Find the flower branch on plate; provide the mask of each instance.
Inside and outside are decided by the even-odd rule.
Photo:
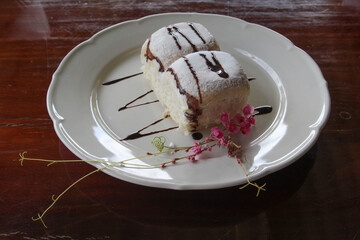
[[[249,176],[243,164],[246,163],[246,156],[243,154],[241,146],[235,143],[232,138],[236,134],[240,133],[245,135],[249,135],[253,126],[255,127],[254,108],[248,104],[242,109],[241,113],[236,114],[232,119],[228,113],[224,112],[220,116],[221,125],[211,128],[211,133],[205,140],[197,142],[193,142],[192,146],[182,147],[169,146],[165,145],[166,140],[164,136],[155,137],[151,143],[157,148],[157,152],[149,152],[145,155],[127,159],[118,162],[97,160],[54,160],[24,157],[27,152],[20,153],[20,158],[19,160],[22,167],[24,161],[33,161],[48,162],[47,166],[57,163],[91,162],[95,162],[104,164],[104,166],[88,173],[80,178],[70,185],[61,193],[56,197],[52,194],[52,202],[42,213],[38,213],[36,217],[31,219],[34,221],[41,221],[45,228],[47,227],[43,219],[45,215],[63,195],[79,182],[95,173],[102,171],[113,166],[153,168],[158,167],[164,168],[170,165],[175,165],[178,161],[186,159],[195,162],[199,160],[199,155],[207,151],[212,151],[213,147],[225,147],[227,151],[228,156],[235,159],[245,173],[247,184],[239,188],[241,189],[250,185],[257,188],[257,197],[261,191],[265,191],[265,184],[261,186],[250,181],[248,177]],[[175,157],[170,160],[151,165],[140,164],[131,162],[137,159],[147,158],[151,156],[155,157],[167,153],[178,153],[183,151],[185,152],[185,156]]]
[[[246,156],[243,154],[241,146],[235,143],[232,139],[233,135],[240,133],[244,135],[250,135],[252,126],[255,126],[254,107],[248,104],[247,104],[242,111],[234,116],[233,121],[229,113],[223,112],[220,117],[220,121],[222,125],[211,128],[211,133],[209,137],[206,137],[204,141],[198,142],[194,142],[192,147],[180,147],[178,148],[170,146],[165,146],[166,139],[163,137],[155,137],[151,144],[156,146],[159,151],[158,153],[148,153],[148,155],[156,155],[163,152],[164,148],[168,150],[164,152],[176,152],[184,150],[186,152],[192,152],[193,154],[182,157],[174,158],[170,161],[165,162],[161,164],[163,168],[170,164],[175,164],[176,162],[185,158],[192,161],[196,161],[198,160],[197,156],[206,151],[211,151],[214,146],[226,147],[228,156],[236,159],[237,163],[240,164],[246,176],[247,184],[241,187],[240,190],[250,185],[254,186],[258,189],[256,197],[258,196],[261,190],[265,191],[265,184],[261,186],[250,181],[248,177],[249,175],[245,169],[244,164],[246,162]]]

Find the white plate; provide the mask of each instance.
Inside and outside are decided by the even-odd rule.
[[[204,25],[216,38],[222,50],[230,53],[239,60],[248,75],[256,78],[251,84],[251,96],[249,102],[254,106],[271,105],[273,109],[272,113],[255,117],[258,123],[250,136],[241,140],[248,160],[247,170],[252,172],[249,179],[254,180],[285,167],[300,157],[313,145],[326,121],[330,110],[330,101],[327,85],[318,66],[305,52],[295,46],[286,38],[270,29],[235,18],[220,15],[189,13],[171,13],[150,16],[137,20],[124,22],[110,27],[96,34],[91,38],[75,47],[63,60],[54,74],[47,94],[47,106],[57,134],[64,144],[78,157],[85,160],[118,161],[143,155],[156,150],[150,143],[154,135],[127,141],[119,140],[160,118],[163,111],[159,103],[155,103],[118,112],[117,109],[135,98],[148,91],[149,87],[141,75],[109,86],[102,86],[103,82],[140,72],[140,59],[139,54],[141,45],[150,34],[161,27],[174,23],[185,21],[198,22]],[[246,178],[240,166],[232,159],[227,157],[225,151],[219,149],[210,153],[204,153],[204,159],[195,163],[188,161],[164,168],[145,168],[116,166],[102,170],[113,177],[134,183],[149,186],[174,189],[208,189],[232,186],[246,183]],[[172,142],[179,146],[189,146],[194,141],[191,136],[185,136],[175,130],[157,134],[166,137],[168,143]],[[156,157],[149,157],[136,160],[133,162],[148,165],[172,159],[172,155],[165,155]],[[145,130],[149,132],[175,126],[171,119],[167,119]],[[156,100],[154,95],[149,94],[138,102]],[[101,163],[90,163],[98,168],[105,166]]]

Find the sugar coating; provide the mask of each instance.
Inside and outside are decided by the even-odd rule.
[[[236,59],[228,53],[218,51],[219,47],[215,39],[205,27],[198,23],[186,23],[182,22],[167,26],[160,29],[153,33],[144,43],[141,50],[141,54],[142,70],[152,89],[165,110],[164,115],[169,114],[171,117],[179,126],[180,131],[187,133],[203,129],[217,124],[220,114],[225,111],[229,113],[233,116],[240,111],[247,101],[249,94],[250,87],[246,76],[240,65]]]
[[[222,94],[224,90],[231,91],[236,91],[236,88],[248,88],[248,80],[243,70],[237,60],[231,55],[229,53],[217,51],[199,51],[201,52],[192,53],[180,58],[171,65],[171,67],[176,73],[179,79],[180,84],[184,90],[199,100],[201,95],[203,103],[211,101],[211,98],[218,94]],[[224,70],[229,76],[228,78],[222,78],[215,72],[210,70],[201,54],[202,54],[214,64],[213,55],[220,63]],[[188,65],[189,63],[198,78],[198,85]],[[174,80],[171,84],[173,88],[177,88]],[[184,61],[188,59],[188,64]],[[200,90],[200,95],[199,94],[199,88]]]
[[[160,60],[164,67],[166,70],[170,64],[179,58],[189,53],[194,52],[193,46],[196,46],[197,51],[206,50],[219,50],[219,47],[214,37],[210,33],[202,24],[196,23],[188,23],[182,22],[171,25],[162,28],[153,33],[145,42],[142,47],[141,60],[143,64],[147,61],[145,56],[146,50],[148,47],[152,54]],[[169,28],[172,32],[172,34],[169,34]],[[176,31],[174,27],[178,29]],[[181,49],[178,49],[180,45]],[[194,29],[190,26],[192,25]],[[175,35],[176,41],[174,38]],[[197,31],[199,35],[196,33]],[[203,39],[205,42],[204,44]]]
[[[161,78],[159,87],[156,92],[158,98],[174,121],[178,123],[180,130],[186,133],[189,132],[203,129],[217,124],[221,113],[225,111],[229,113],[233,116],[241,110],[246,103],[249,95],[250,87],[246,75],[240,65],[235,58],[228,53],[217,51],[199,51],[201,52],[192,53],[180,58],[169,67],[170,71],[166,71]],[[207,64],[203,56],[210,60],[214,65],[213,57],[215,57],[221,65],[223,69],[228,75],[226,78],[219,76],[218,72],[212,71]],[[197,99],[199,106],[195,111],[188,105],[189,96]],[[185,112],[191,115],[195,115],[198,110],[200,113],[195,120],[187,118]],[[188,94],[182,94],[179,87],[187,93]],[[189,69],[192,68],[193,72]]]

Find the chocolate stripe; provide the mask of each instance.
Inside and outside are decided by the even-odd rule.
[[[146,61],[151,60],[156,60],[159,64],[160,65],[159,70],[160,72],[164,72],[164,70],[165,70],[163,65],[161,61],[158,57],[154,56],[150,49],[150,44],[151,38],[149,38],[146,51],[145,55],[146,59]]]
[[[179,30],[176,26],[173,26],[173,29],[177,32],[190,44],[193,49],[194,52],[197,52],[198,51],[196,47],[190,40],[187,36],[180,31]]]
[[[200,86],[198,77],[197,77],[196,73],[191,65],[189,61],[186,57],[183,57],[185,62],[187,65],[193,76],[196,82],[197,86],[197,87],[199,98],[200,103],[202,103],[202,98]]]
[[[188,108],[189,108],[190,112],[186,112],[184,113],[185,117],[193,124],[191,124],[193,129],[191,130],[196,130],[196,129],[198,125],[198,117],[202,112],[200,108],[200,104],[198,99],[187,92],[182,87],[178,77],[174,70],[172,68],[168,68],[168,70],[167,71],[171,73],[173,75],[175,82],[176,80],[176,85],[179,91],[179,93],[186,96]]]
[[[171,35],[175,42],[179,50],[183,49],[182,48],[178,41],[178,39],[174,32],[172,28],[168,27],[167,29],[170,36]]]
[[[193,23],[188,23],[188,24],[195,33],[202,41],[205,45],[206,43],[206,42],[202,36],[201,37],[200,33],[196,28]]]
[[[202,56],[205,60],[208,67],[211,71],[216,72],[219,76],[223,78],[227,78],[229,77],[228,73],[226,73],[224,69],[220,63],[215,56],[216,55],[212,52],[211,52],[213,63],[209,60],[205,54],[201,53],[200,56]]]

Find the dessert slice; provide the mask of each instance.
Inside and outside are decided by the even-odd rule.
[[[245,106],[249,95],[250,86],[246,75],[237,60],[228,53],[219,51],[199,51],[180,58],[170,65],[166,71],[161,76],[157,90],[153,89],[159,100],[166,110],[165,114],[169,114],[174,121],[178,124],[180,129],[186,133],[199,130],[217,124],[221,113],[225,111],[229,113],[233,116],[241,109]]]
[[[215,39],[205,27],[198,23],[187,23],[183,22],[167,26],[160,29],[153,33],[144,43],[141,49],[141,60],[143,73],[153,89],[158,87],[158,83],[162,73],[175,61],[181,57],[193,52],[205,50],[219,50],[219,47]]]

